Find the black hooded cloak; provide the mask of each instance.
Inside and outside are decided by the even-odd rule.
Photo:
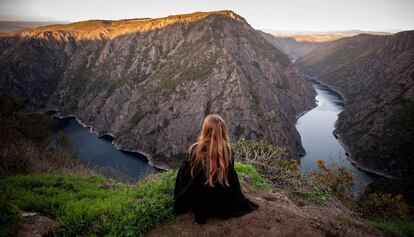
[[[218,182],[214,184],[214,187],[210,187],[205,184],[206,180],[206,176],[203,167],[198,168],[192,179],[190,171],[191,168],[190,160],[186,159],[182,163],[177,175],[174,193],[174,214],[187,213],[190,209],[193,213],[198,224],[204,224],[209,217],[216,217],[224,219],[234,217],[238,217],[251,212],[259,207],[258,206],[246,198],[243,194],[241,190],[237,174],[234,168],[234,160],[229,168],[228,178],[229,186],[221,185]]]

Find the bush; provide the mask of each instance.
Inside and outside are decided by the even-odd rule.
[[[3,136],[0,136],[0,175],[6,175],[22,173],[45,172],[53,171],[54,172],[69,172],[86,174],[87,173],[92,174],[92,172],[83,165],[76,161],[76,157],[70,148],[69,139],[63,134],[59,134],[59,149],[52,149],[49,139],[50,132],[53,124],[53,119],[45,113],[25,113],[23,104],[18,102],[11,97],[3,95],[0,87],[0,132]]]
[[[359,203],[359,209],[363,216],[370,219],[375,218],[388,219],[386,220],[393,219],[404,219],[408,217],[409,211],[409,207],[404,201],[401,195],[395,195],[384,193],[372,193],[363,198]]]
[[[323,204],[332,198],[330,193],[325,186],[321,186],[304,177],[300,170],[299,163],[295,160],[289,159],[284,148],[276,147],[262,141],[251,141],[241,137],[233,146],[236,159],[242,162],[253,166],[265,177],[271,182],[273,187],[288,190],[294,195],[311,201],[317,204]]]
[[[389,179],[383,178],[376,181],[368,185],[366,189],[361,198],[362,200],[366,196],[372,193],[386,193],[396,195],[401,195],[406,203],[406,204],[410,206],[410,215],[414,217],[414,178],[404,177],[406,178],[399,178]]]
[[[0,199],[0,237],[12,236],[13,234],[17,232],[19,225],[19,212],[17,208],[13,205],[5,200],[3,196]]]
[[[269,181],[259,174],[259,173],[253,166],[245,164],[239,162],[235,162],[235,170],[237,171],[239,179],[242,185],[251,190],[253,189],[260,190],[269,190],[271,189],[271,185]]]
[[[414,222],[409,220],[390,220],[376,219],[371,221],[370,220],[370,224],[375,227],[384,231],[392,235],[392,236],[401,237],[410,237],[414,236]]]
[[[262,141],[255,141],[247,140],[242,136],[233,146],[235,158],[239,161],[243,163],[249,164],[257,168],[261,174],[262,174],[275,185],[280,187],[293,186],[301,186],[303,181],[298,162],[295,160],[289,159],[284,148],[276,147]]]
[[[333,195],[345,204],[349,205],[353,204],[354,199],[351,193],[355,183],[354,178],[352,172],[348,169],[344,167],[339,167],[335,165],[327,166],[323,160],[317,160],[316,162],[318,166],[318,170],[312,174],[313,183],[317,186],[321,187],[322,189],[325,188]]]

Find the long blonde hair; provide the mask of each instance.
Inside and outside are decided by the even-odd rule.
[[[222,185],[226,184],[228,187],[228,171],[232,161],[230,149],[230,143],[226,124],[222,117],[218,115],[208,115],[203,122],[202,129],[197,142],[190,147],[191,175],[193,177],[196,170],[200,164],[205,168],[206,182],[210,187],[214,187],[214,183],[218,181]]]

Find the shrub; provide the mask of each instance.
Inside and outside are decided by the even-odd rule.
[[[319,169],[313,173],[312,177],[314,185],[318,186],[322,188],[326,188],[329,192],[345,204],[353,204],[353,198],[351,195],[352,188],[353,188],[355,183],[354,178],[352,172],[348,169],[344,167],[340,167],[333,165],[327,166],[324,160],[317,160],[316,162]]]
[[[249,164],[257,168],[259,172],[271,181],[275,186],[297,186],[303,182],[303,181],[298,162],[295,160],[288,159],[287,154],[284,148],[276,147],[269,144],[263,141],[254,141],[248,140],[242,137],[233,145],[233,147],[235,158],[239,161],[243,163]]]
[[[17,208],[13,205],[6,201],[6,200],[2,195],[0,198],[0,237],[12,236],[13,234],[17,232],[19,225],[19,212]]]
[[[363,198],[359,203],[359,209],[363,216],[367,218],[395,219],[403,219],[407,217],[409,213],[409,209],[408,205],[404,201],[402,195],[394,195],[386,193],[372,193]]]
[[[384,231],[392,235],[392,236],[401,237],[410,237],[414,236],[414,222],[411,220],[389,220],[379,219],[375,219],[370,221],[370,224],[375,227]]]
[[[253,166],[245,164],[239,162],[235,162],[235,170],[237,171],[241,184],[247,188],[252,189],[265,190],[269,190],[271,189],[271,185],[269,181],[259,174],[259,173]]]
[[[69,140],[62,134],[59,135],[59,139],[60,149],[55,150],[50,147],[49,135],[53,124],[53,119],[45,113],[26,113],[24,110],[24,105],[11,97],[3,94],[0,87],[0,131],[2,135],[0,138],[0,175],[7,175],[20,173],[43,172],[55,171],[54,172],[68,171],[76,173],[93,173],[77,161],[75,156],[70,147]]]

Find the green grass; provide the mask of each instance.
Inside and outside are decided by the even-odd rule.
[[[414,236],[414,221],[412,220],[385,220],[377,219],[375,220],[371,220],[370,223],[371,225],[388,233],[392,235],[392,236],[401,237],[409,237]]]
[[[151,228],[163,221],[172,218],[173,189],[175,177],[175,172],[166,172],[140,182],[135,185],[112,183],[108,180],[100,176],[78,177],[67,175],[22,175],[8,177],[0,181],[0,187],[3,192],[1,207],[6,205],[16,207],[20,210],[39,212],[50,217],[58,222],[59,226],[55,234],[65,236],[85,235],[138,236],[142,235]],[[16,212],[7,214],[2,213],[0,218],[3,222],[0,236],[7,236],[10,231],[15,230],[18,223],[9,221],[16,217]]]
[[[312,202],[319,205],[323,205],[324,204],[328,201],[332,199],[331,195],[328,191],[324,190],[315,189],[310,191],[302,188],[298,188],[292,192],[291,193],[296,196],[303,198]]]
[[[58,222],[59,226],[55,231],[55,235],[64,236],[142,236],[149,230],[164,221],[173,219],[172,209],[173,205],[173,193],[176,171],[170,171],[151,176],[135,184],[125,184],[112,181],[100,176],[77,176],[65,174],[61,175],[49,174],[36,174],[9,176],[0,179],[0,188],[2,192],[0,198],[0,236],[9,236],[15,234],[19,227],[19,215],[21,211],[30,212],[38,212]],[[271,187],[269,182],[260,175],[252,166],[236,162],[235,166],[243,186],[249,189],[267,189]]]
[[[241,183],[247,188],[251,188],[261,190],[270,190],[272,187],[270,182],[258,173],[258,172],[253,166],[245,164],[239,162],[235,162],[235,169],[237,172]]]

